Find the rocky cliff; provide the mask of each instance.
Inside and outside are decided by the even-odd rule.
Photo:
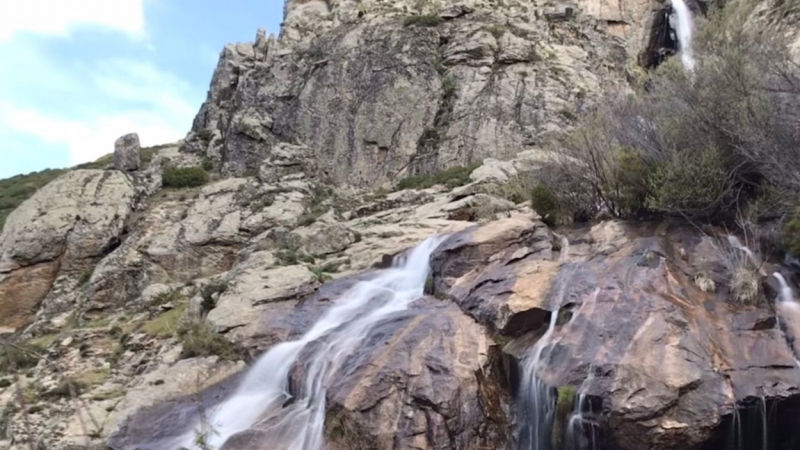
[[[334,1],[286,2],[286,19],[279,38],[258,35],[255,42],[227,46],[221,55],[207,99],[196,118],[183,150],[208,156],[227,174],[240,175],[256,169],[278,141],[307,146],[321,176],[335,183],[374,187],[408,174],[429,173],[445,167],[480,162],[486,157],[507,158],[537,145],[545,137],[564,128],[595,99],[602,87],[624,82],[632,55],[638,51],[645,6],[623,7],[588,2],[584,5],[535,5],[527,2],[455,1],[380,2],[381,1]]]
[[[119,140],[112,167],[67,172],[35,194],[9,216],[0,238],[0,449],[165,449],[189,435],[193,448],[207,449],[218,432],[214,414],[242,399],[239,390],[264,352],[304,343],[288,361],[280,403],[236,410],[253,420],[228,435],[216,450],[279,449],[308,430],[282,426],[289,412],[318,413],[327,449],[712,450],[717,448],[787,450],[800,447],[800,372],[796,342],[800,310],[791,297],[797,291],[798,274],[739,242],[724,229],[667,222],[606,221],[556,228],[545,225],[527,198],[531,185],[555,156],[538,144],[563,131],[610,86],[624,86],[642,66],[654,66],[673,52],[669,4],[636,0],[539,3],[517,0],[382,1],[378,0],[287,0],[280,37],[258,33],[255,42],[224,47],[207,96],[185,141],[159,149],[148,165],[140,164],[138,138],[129,135]],[[410,259],[410,250],[434,234],[446,237],[426,259],[430,276],[413,289],[407,307],[382,311],[393,284],[368,299],[353,319],[315,336],[330,313]],[[351,347],[339,347],[335,332],[382,310]],[[301,409],[310,387],[321,393],[321,410]],[[535,422],[538,448],[523,438]],[[337,370],[319,371],[320,354]],[[707,4],[689,2],[689,8],[700,14]],[[536,385],[536,399],[526,398],[528,385]]]

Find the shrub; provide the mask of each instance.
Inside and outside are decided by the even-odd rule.
[[[698,153],[682,152],[674,154],[672,159],[657,165],[647,182],[650,192],[646,204],[650,209],[667,213],[676,213],[695,215],[703,215],[719,213],[730,206],[730,191],[728,175],[719,152],[715,149],[709,149]]]
[[[696,41],[697,67],[689,74],[674,57],[649,73],[643,87],[634,93],[610,92],[595,112],[580,119],[570,134],[553,142],[553,150],[566,155],[561,161],[560,174],[545,174],[552,179],[540,181],[564,203],[574,190],[563,188],[570,179],[580,179],[585,186],[579,196],[590,216],[602,210],[619,217],[659,214],[719,220],[732,220],[742,207],[759,201],[765,192],[772,192],[770,208],[760,209],[761,218],[775,218],[791,211],[800,187],[800,172],[796,163],[800,158],[800,134],[795,130],[800,114],[800,68],[791,59],[782,25],[763,27],[744,26],[753,16],[753,2],[739,2],[713,14],[708,21],[699,25]]]
[[[227,340],[222,336],[214,332],[206,322],[202,321],[197,321],[189,324],[179,330],[178,334],[178,338],[182,345],[182,350],[181,357],[185,358],[211,356],[215,355],[227,360],[237,360],[242,358],[243,354],[242,350]]]
[[[469,175],[481,164],[476,164],[468,166],[456,166],[431,174],[411,176],[401,179],[398,183],[397,190],[412,189],[426,189],[436,185],[443,184],[452,189],[456,187],[466,185],[469,181]]]
[[[442,88],[445,96],[451,95],[455,92],[456,84],[455,77],[449,74],[442,79]]]
[[[150,306],[158,306],[170,304],[174,304],[180,302],[185,299],[185,298],[180,289],[171,289],[159,293],[152,298]]]
[[[202,186],[209,181],[209,176],[206,171],[199,167],[189,167],[185,168],[171,167],[166,167],[163,172],[162,177],[162,185],[166,188],[186,188]]]
[[[532,206],[535,211],[541,216],[543,222],[549,225],[554,225],[558,223],[560,214],[558,203],[558,198],[547,188],[540,184],[533,188],[531,196]]]
[[[0,347],[0,373],[11,373],[17,370],[27,369],[38,365],[39,358],[35,355],[40,355],[44,353],[46,349],[40,347],[32,344],[18,344],[14,345],[6,344]]]
[[[202,300],[201,307],[204,312],[210,311],[216,307],[216,299],[213,297],[216,295],[220,295],[226,291],[228,287],[227,283],[214,283],[206,285],[202,288],[201,292],[201,296]]]
[[[783,235],[786,251],[793,256],[800,258],[800,208],[797,208],[793,217],[783,225]]]
[[[722,276],[715,284],[726,285],[729,289],[730,299],[736,303],[744,305],[752,305],[760,303],[763,299],[763,291],[761,283],[760,264],[759,258],[750,250],[747,241],[743,246],[734,239],[730,238],[726,241],[721,241],[714,244],[718,258],[724,269]],[[757,237],[744,240],[758,242]]]
[[[81,287],[86,285],[90,280],[93,273],[93,268],[89,268],[83,271],[82,271],[79,277],[78,282],[78,286]]]
[[[414,15],[406,17],[403,23],[404,27],[415,26],[431,27],[435,27],[441,24],[444,20],[437,14],[425,14],[423,15]]]
[[[168,336],[174,334],[177,330],[177,325],[187,305],[183,304],[176,307],[159,315],[147,322],[142,327],[142,331],[153,336]]]

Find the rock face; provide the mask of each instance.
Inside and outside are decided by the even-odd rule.
[[[118,170],[128,172],[137,171],[140,166],[140,143],[138,134],[132,133],[119,138],[115,141],[114,148],[114,168]]]
[[[92,170],[77,170],[65,174],[39,191],[10,215],[0,238],[0,327],[14,328],[25,324],[36,311],[40,301],[46,296],[59,273],[75,273],[85,269],[87,263],[104,255],[118,245],[125,221],[135,206],[135,191],[132,181],[124,173]]]
[[[744,307],[733,304],[724,280],[728,280],[725,239],[716,240],[681,227],[646,225],[637,227],[615,222],[602,223],[589,230],[573,230],[567,238],[572,245],[559,245],[561,251],[551,253],[553,239],[546,233],[520,232],[517,223],[500,222],[461,232],[444,243],[434,257],[436,295],[449,298],[495,333],[520,337],[505,346],[512,360],[521,359],[547,326],[550,314],[564,314],[543,352],[543,360],[537,368],[538,376],[553,388],[571,384],[593,399],[605,449],[677,449],[722,446],[730,432],[733,411],[761,398],[785,414],[797,414],[800,373],[786,335],[776,325],[775,313],[766,305]],[[700,274],[721,281],[716,293],[705,293],[692,281]],[[781,446],[798,439],[784,433]]]
[[[284,27],[279,39],[258,36],[256,44],[244,43],[227,46],[222,53],[207,96],[182,150],[202,154],[220,163],[225,173],[239,174],[260,168],[265,181],[295,165],[285,146],[303,146],[317,165],[312,169],[324,179],[339,184],[374,187],[408,173],[428,173],[448,166],[475,163],[487,157],[507,159],[538,144],[545,135],[567,128],[575,114],[589,106],[601,87],[623,82],[627,54],[614,35],[597,31],[591,14],[578,21],[547,20],[544,9],[519,2],[500,8],[478,2],[432,2],[420,12],[409,2],[331,2],[287,2]],[[442,25],[431,27],[414,25],[412,15],[434,12],[442,19]],[[609,16],[603,21],[619,23],[624,19]]]

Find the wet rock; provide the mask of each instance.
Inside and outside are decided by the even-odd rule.
[[[117,139],[114,145],[114,168],[121,171],[130,172],[139,170],[140,164],[140,146],[138,134],[132,133],[123,136]]]
[[[544,224],[525,218],[513,218],[492,222],[483,226],[470,228],[454,235],[442,244],[433,254],[431,260],[435,294],[455,301],[465,312],[496,333],[514,335],[529,330],[527,322],[537,323],[543,316],[541,310],[547,307],[546,296],[550,283],[558,272],[560,263],[552,260],[552,235]]]
[[[205,405],[210,409],[231,393],[238,379],[235,375],[243,369],[244,364],[219,361],[217,357],[185,359],[172,365],[166,364],[138,379],[135,385],[130,387],[127,393],[114,410],[110,419],[108,446],[115,450],[159,449],[173,448],[176,438],[191,430],[195,424],[199,423],[200,411],[197,405]]]
[[[732,301],[728,287],[722,286],[714,292],[705,292],[692,281],[701,272],[723,280],[714,268],[724,267],[724,254],[697,230],[664,224],[634,225],[607,221],[588,230],[571,230],[567,237],[571,243],[548,257],[549,239],[520,239],[522,226],[500,226],[501,221],[460,233],[444,244],[433,258],[435,293],[453,299],[463,310],[494,331],[513,335],[530,330],[504,348],[511,359],[521,359],[543,332],[551,314],[561,314],[538,369],[538,376],[550,386],[583,386],[584,392],[602,402],[604,439],[614,442],[613,448],[684,449],[703,444],[726,432],[726,421],[733,408],[760,396],[776,401],[793,398],[799,394],[800,372],[785,333],[774,325],[774,312],[766,305],[743,307]]]
[[[482,385],[489,377],[489,348],[492,344],[481,328],[454,305],[431,298],[426,298],[416,302],[408,311],[397,313],[372,329],[357,352],[343,364],[348,370],[337,373],[332,379],[328,390],[329,412],[327,420],[328,440],[334,446],[341,445],[346,449],[356,435],[363,448],[386,449],[445,448],[451,447],[473,449],[486,447],[503,448],[505,432],[488,405],[500,399],[483,397],[492,387]]]

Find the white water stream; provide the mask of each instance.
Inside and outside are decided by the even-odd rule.
[[[679,46],[681,61],[685,68],[689,71],[693,71],[696,65],[692,48],[693,20],[692,12],[683,0],[672,0],[672,4],[675,15],[677,19],[676,30]]]
[[[363,340],[374,325],[392,313],[406,309],[411,302],[421,297],[429,270],[429,256],[444,237],[436,237],[428,239],[374,279],[358,283],[336,301],[303,337],[297,340],[278,344],[260,357],[246,375],[233,395],[208,414],[208,427],[198,422],[170,448],[199,449],[195,442],[197,430],[212,430],[206,433],[206,442],[210,448],[219,448],[234,434],[255,427],[264,434],[259,435],[259,444],[272,444],[284,450],[320,450],[324,448],[323,432],[325,413],[326,384]],[[303,375],[294,392],[290,394],[289,375],[299,358],[303,352]]]
[[[775,272],[773,275],[778,281],[781,287],[780,298],[775,303],[775,308],[779,319],[788,332],[793,342],[795,356],[800,355],[800,304],[794,298],[793,292],[781,273]],[[796,360],[796,364],[800,367],[800,361]]]
[[[520,429],[518,450],[546,450],[550,448],[551,430],[555,405],[552,390],[538,378],[537,373],[543,351],[549,344],[557,322],[559,310],[551,313],[548,329],[527,354],[522,362],[522,377],[518,397],[521,401],[520,410]]]

